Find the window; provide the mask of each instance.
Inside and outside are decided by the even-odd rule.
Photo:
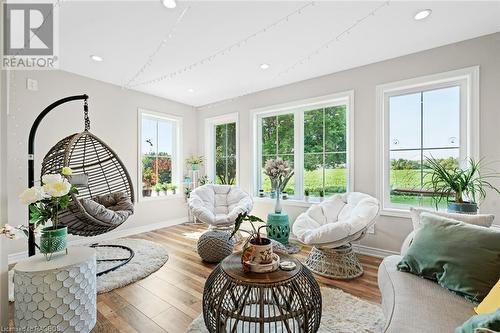
[[[209,137],[205,150],[207,167],[206,173],[211,181],[217,184],[223,184],[236,185],[238,182],[238,144],[237,127],[238,118],[237,113],[214,118],[208,118],[206,121],[206,132]]]
[[[260,162],[261,160],[261,176],[262,182],[260,188],[267,192],[272,192],[270,178],[264,175],[264,167],[267,160],[279,157],[288,162],[291,168],[294,168],[294,113],[291,114],[286,114],[264,117],[261,120],[261,128],[262,146]],[[284,190],[292,196],[295,192],[295,178],[293,175]]]
[[[313,194],[317,194],[321,191],[326,195],[337,193],[344,193],[347,189],[347,171],[346,167],[347,163],[346,138],[346,112],[347,106],[344,104],[304,112],[304,188]]]
[[[288,105],[272,107],[254,111],[257,141],[256,160],[258,161],[255,186],[255,193],[262,189],[268,196],[272,190],[270,180],[264,173],[264,165],[267,160],[279,157],[288,162],[295,172],[284,190],[292,199],[304,199],[304,192],[307,191],[310,197],[319,197],[321,192],[326,196],[336,193],[343,193],[352,187],[352,174],[349,169],[349,137],[353,134],[349,127],[350,122],[353,92],[348,92],[294,103]]]
[[[140,110],[140,127],[139,131],[140,145],[140,164],[139,168],[140,172],[139,178],[142,185],[141,198],[158,197],[164,197],[178,193],[179,179],[179,170],[183,170],[179,165],[180,119],[148,111]]]
[[[383,122],[382,127],[383,131],[381,156],[383,157],[381,178],[383,182],[381,190],[385,209],[394,209],[405,210],[412,206],[432,206],[432,192],[429,183],[430,174],[426,165],[426,158],[434,158],[447,168],[458,167],[465,158],[474,155],[474,133],[473,126],[475,109],[472,104],[474,75],[475,69],[457,71],[377,87],[383,113],[380,118]]]

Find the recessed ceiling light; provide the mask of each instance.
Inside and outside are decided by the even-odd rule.
[[[98,62],[102,62],[103,60],[103,58],[97,55],[91,55],[90,58],[94,61]]]
[[[195,91],[193,90],[195,89],[191,88],[187,90],[189,91],[188,92],[192,93]]]
[[[270,66],[269,64],[264,63],[260,65],[260,68],[264,70],[268,69]]]
[[[174,0],[162,0],[162,4],[167,8],[172,9],[176,7],[176,1]]]
[[[415,14],[414,19],[417,20],[422,20],[428,17],[432,12],[432,10],[430,9],[424,9],[426,10],[422,10]]]

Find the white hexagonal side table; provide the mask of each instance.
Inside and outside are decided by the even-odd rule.
[[[50,261],[46,260],[44,255],[40,254],[31,257],[17,264],[14,268],[14,279],[15,311],[14,320],[16,328],[28,332],[42,331],[47,332],[72,332],[87,333],[91,331],[96,323],[96,258],[94,249],[87,247],[69,247],[67,255],[63,253],[54,255]]]

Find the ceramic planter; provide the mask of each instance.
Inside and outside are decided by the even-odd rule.
[[[41,232],[40,243],[40,252],[44,254],[49,254],[66,250],[67,244],[67,226],[60,226],[55,228],[52,226],[42,228]]]
[[[152,193],[152,189],[143,189],[142,191],[143,197],[150,197]]]
[[[473,202],[465,202],[461,203],[453,202],[448,202],[448,204],[447,208],[448,212],[466,214],[477,214],[477,204]]]
[[[199,170],[199,164],[191,164],[191,167],[193,171],[195,171]]]
[[[273,258],[273,251],[272,247],[271,240],[267,238],[260,238],[262,244],[256,244],[256,239],[254,238],[250,240],[251,247],[253,248],[251,262],[258,264],[268,264],[272,262]]]

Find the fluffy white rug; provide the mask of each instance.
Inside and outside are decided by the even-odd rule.
[[[102,244],[107,244],[124,245],[130,247],[135,253],[133,259],[125,265],[113,271],[98,277],[97,280],[97,293],[104,293],[116,288],[122,287],[136,281],[148,276],[163,266],[168,261],[168,255],[167,251],[163,246],[151,241],[139,239],[124,238],[99,243]],[[101,247],[97,249],[97,259],[118,258],[129,256],[127,251],[121,249]],[[97,271],[103,271],[111,262],[98,263]]]
[[[385,320],[380,306],[363,300],[344,292],[339,289],[326,288],[322,287],[321,291],[323,303],[322,306],[322,313],[321,324],[318,333],[378,333],[382,332],[385,325]],[[186,333],[208,333],[202,315],[201,315],[193,321],[187,329]]]

